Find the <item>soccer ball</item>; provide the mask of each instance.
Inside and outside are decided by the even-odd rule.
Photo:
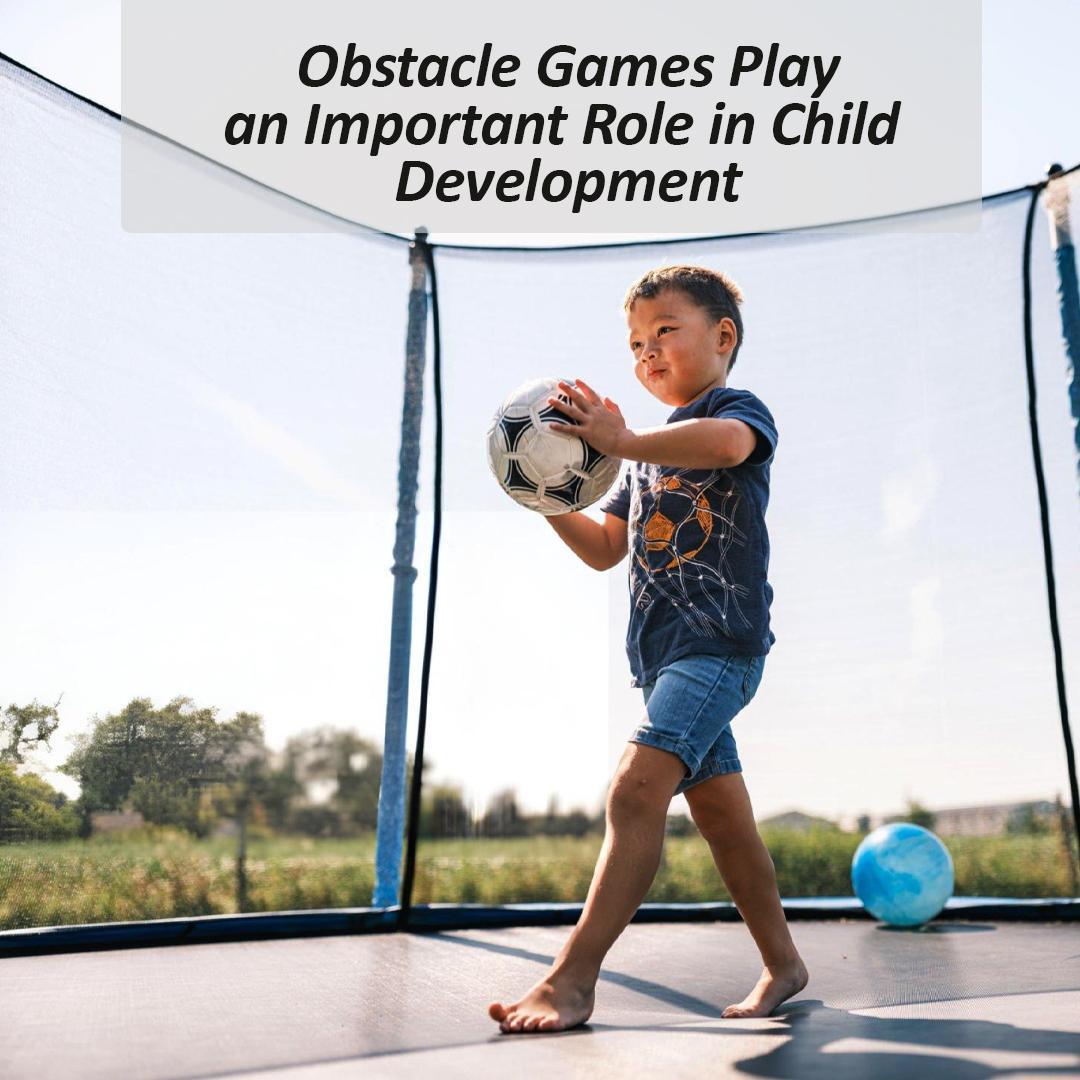
[[[519,504],[549,517],[582,509],[603,498],[618,476],[621,460],[600,453],[580,438],[553,432],[546,425],[552,422],[574,425],[578,422],[547,402],[549,395],[569,404],[570,397],[558,388],[558,379],[546,378],[532,381],[516,389],[498,409],[487,432],[487,451],[491,471],[503,489]]]

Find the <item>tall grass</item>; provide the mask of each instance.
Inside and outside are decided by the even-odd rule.
[[[174,830],[144,830],[142,834],[53,843],[0,846],[0,929],[230,913],[237,910],[235,844],[228,839],[196,840]],[[579,902],[585,898],[602,838],[600,836],[423,841],[420,845],[414,898],[417,903]],[[247,911],[293,910],[370,905],[374,879],[374,839],[338,840],[280,837],[252,841],[247,851]],[[1019,836],[946,839],[956,867],[956,894],[1030,897],[1069,896],[1068,872],[1058,836]],[[850,862],[860,836],[829,830],[799,832],[776,830],[763,833],[774,859],[781,896],[850,896]],[[694,836],[667,838],[661,868],[646,899],[653,902],[698,902],[730,899],[702,839]]]

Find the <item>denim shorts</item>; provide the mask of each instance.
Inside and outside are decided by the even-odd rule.
[[[730,722],[750,702],[757,690],[763,673],[765,656],[720,656],[695,654],[683,657],[660,668],[654,681],[642,687],[647,715],[629,740],[671,752],[683,761],[688,771],[676,790],[675,795],[715,775],[742,771]]]

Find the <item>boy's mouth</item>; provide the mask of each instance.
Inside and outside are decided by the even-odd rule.
[[[650,381],[666,373],[666,369],[663,369],[655,371],[649,373],[648,377]]]

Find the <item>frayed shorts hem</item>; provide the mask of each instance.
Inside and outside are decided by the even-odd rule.
[[[721,759],[707,753],[704,759],[699,760],[688,743],[647,727],[639,727],[632,735],[629,741],[667,751],[679,757],[688,771],[673,794],[678,795],[689,788],[717,775],[742,771],[741,763],[737,756]]]
[[[731,722],[753,697],[761,680],[764,658],[733,655],[692,654],[661,666],[655,681],[642,687],[647,715],[634,729],[630,741],[667,751],[681,760],[687,769],[675,795],[716,775],[742,771]]]

